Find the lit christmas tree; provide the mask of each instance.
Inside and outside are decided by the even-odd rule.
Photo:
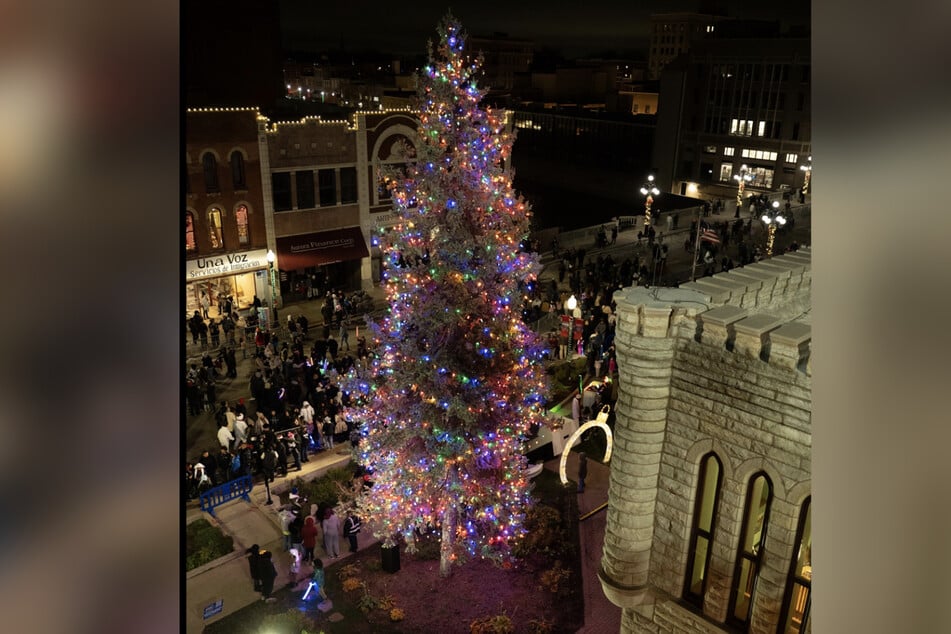
[[[510,558],[512,546],[524,535],[523,518],[532,497],[522,446],[531,426],[548,424],[542,408],[549,387],[541,362],[543,341],[520,320],[521,286],[535,280],[539,268],[536,256],[518,248],[529,232],[529,205],[513,191],[510,171],[502,167],[514,140],[500,114],[478,106],[485,92],[475,81],[482,61],[465,51],[466,35],[451,14],[440,21],[438,47],[429,46],[429,63],[419,74],[417,92],[420,122],[416,155],[405,169],[385,174],[401,222],[381,239],[387,268],[384,274],[389,310],[380,323],[369,324],[378,352],[368,372],[352,371],[345,386],[355,402],[349,414],[364,423],[356,458],[373,470],[373,486],[357,501],[358,510],[380,527],[376,536],[386,542],[401,534],[412,552],[415,530],[441,529],[441,575],[449,576],[451,565],[479,555],[503,564]]]

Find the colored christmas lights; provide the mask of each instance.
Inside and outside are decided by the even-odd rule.
[[[505,563],[513,545],[524,533],[523,520],[531,489],[522,450],[531,425],[548,425],[541,407],[549,384],[541,366],[544,342],[513,314],[520,300],[519,284],[534,281],[540,271],[536,256],[520,252],[519,245],[529,234],[530,206],[513,191],[510,171],[502,165],[515,139],[498,113],[478,105],[486,91],[476,86],[473,76],[483,63],[465,56],[467,37],[456,20],[447,15],[437,29],[440,38],[420,76],[417,98],[420,111],[416,155],[404,170],[389,170],[384,177],[399,221],[393,230],[378,237],[386,265],[384,280],[390,310],[378,323],[368,324],[378,352],[368,369],[355,368],[343,383],[352,396],[351,416],[364,422],[356,458],[372,470],[374,484],[358,501],[358,510],[380,527],[376,536],[386,541],[401,533],[412,549],[415,531],[442,529],[443,574],[448,574],[448,562],[460,563],[476,555]]]

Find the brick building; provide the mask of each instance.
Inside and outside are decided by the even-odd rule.
[[[615,293],[618,309],[617,346],[620,377],[606,529],[600,575],[605,595],[623,610],[621,632],[808,632],[811,582],[811,370],[809,365],[811,264],[809,250],[801,250],[673,288],[629,288]]]
[[[379,252],[372,247],[371,234],[394,224],[389,195],[378,180],[381,165],[406,162],[406,154],[414,151],[417,120],[408,110],[356,113],[348,120],[324,121],[317,117],[308,117],[295,122],[275,122],[272,126],[262,125],[262,146],[267,148],[267,163],[264,167],[266,208],[273,219],[273,233],[281,276],[281,293],[289,300],[305,298],[308,288],[321,289],[331,287],[349,290],[370,287],[379,277]]]
[[[186,267],[185,304],[189,314],[198,309],[202,293],[208,294],[212,306],[216,307],[219,295],[232,297],[238,309],[251,305],[255,294],[265,302],[269,294],[266,255],[268,243],[265,219],[265,202],[258,142],[259,112],[254,108],[206,108],[188,110],[185,119],[185,175],[184,246]],[[212,308],[210,316],[217,317],[217,308]]]

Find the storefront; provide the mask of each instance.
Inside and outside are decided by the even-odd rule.
[[[211,305],[209,316],[217,318],[219,315],[219,301],[223,302],[224,298],[231,297],[234,310],[246,309],[252,304],[255,295],[265,302],[269,299],[268,263],[266,259],[267,249],[259,249],[253,251],[230,253],[202,257],[186,261],[186,313],[191,316],[195,310],[201,310],[201,297],[203,292],[208,295]]]
[[[321,294],[330,287],[347,291],[361,288],[361,266],[363,258],[369,257],[369,252],[360,227],[346,228],[277,238],[278,262],[280,268],[281,292],[287,301],[304,299],[310,293]]]

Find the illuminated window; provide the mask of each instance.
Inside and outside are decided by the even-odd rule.
[[[685,580],[684,598],[697,606],[702,608],[711,550],[720,485],[722,480],[722,465],[714,452],[705,455],[701,460],[700,472],[695,505]]]
[[[788,163],[796,163],[798,160],[798,154],[792,153],[787,153],[785,156],[785,162]]]
[[[185,211],[185,245],[186,251],[194,251],[197,249],[197,245],[195,235],[194,218],[192,213]]]
[[[763,546],[765,539],[772,496],[771,482],[765,473],[761,472],[754,475],[750,480],[742,526],[741,537],[733,579],[727,620],[744,628],[748,627],[756,588],[756,584],[762,563]]]
[[[224,248],[222,233],[222,224],[221,220],[222,216],[221,210],[217,208],[212,208],[208,214],[209,240],[212,249],[220,249]]]
[[[734,156],[735,152],[735,148],[733,147],[724,147],[723,155],[728,156]]]
[[[703,152],[709,154],[714,154],[718,151],[717,150],[716,146],[708,145],[709,146],[704,146],[704,148]]]
[[[249,244],[249,234],[248,215],[249,211],[247,205],[241,204],[235,208],[235,219],[237,227],[238,242],[242,245],[246,245]]]
[[[231,155],[230,159],[232,175],[233,187],[236,190],[246,190],[247,188],[245,176],[244,158],[240,151],[235,150]]]
[[[732,177],[732,171],[733,165],[730,163],[722,163],[720,170],[720,182],[727,182],[731,181]]]
[[[763,137],[765,134],[766,121],[759,121],[758,123],[757,136]]]
[[[732,119],[731,122],[730,134],[746,136],[751,136],[753,131],[753,120],[744,120]]]
[[[779,634],[798,634],[804,630],[804,626],[809,616],[812,571],[811,558],[811,496],[804,501],[800,516],[788,581],[781,614]]]
[[[202,161],[205,185],[206,192],[219,192],[217,168],[217,162],[214,155],[210,152],[206,152],[202,157]]]

